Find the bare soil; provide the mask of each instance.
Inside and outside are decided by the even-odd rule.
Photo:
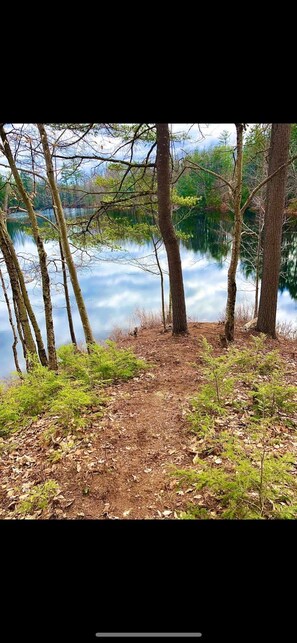
[[[45,509],[33,512],[28,518],[47,519],[174,519],[188,506],[193,489],[185,490],[181,495],[173,474],[174,467],[184,468],[191,465],[194,457],[193,438],[187,418],[191,399],[202,383],[200,352],[198,339],[203,335],[215,348],[216,355],[227,350],[220,343],[221,323],[190,323],[188,336],[173,337],[171,332],[164,333],[160,328],[140,329],[137,336],[123,336],[118,342],[119,346],[133,347],[137,355],[148,361],[149,368],[129,381],[117,383],[105,389],[108,400],[100,418],[95,407],[88,415],[88,426],[76,435],[74,444],[65,450],[65,455],[56,463],[50,459],[56,449],[60,449],[69,438],[62,435],[49,444],[44,443],[43,433],[50,425],[49,418],[41,417],[30,426],[2,442],[0,482],[0,518],[24,518],[18,511],[18,503],[28,495],[32,486],[54,479],[59,485],[60,491]],[[296,379],[294,374],[296,363],[296,343],[281,339],[277,341],[267,340],[270,348],[277,347],[292,366],[292,381]],[[240,347],[250,342],[250,333],[237,329],[235,344]]]

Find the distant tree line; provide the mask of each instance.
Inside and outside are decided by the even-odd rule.
[[[236,146],[229,143],[230,133],[223,131],[218,143],[195,151],[175,161],[174,174],[179,176],[175,183],[176,194],[182,197],[198,197],[201,209],[228,211],[230,206],[230,196],[228,190],[215,174],[221,175],[231,181],[233,176],[236,153]],[[96,207],[105,187],[116,183],[122,167],[112,162],[107,162],[102,165],[99,173],[97,168],[88,171],[81,168],[77,161],[63,162],[56,176],[56,180],[63,207],[72,208]],[[243,148],[242,189],[242,204],[244,202],[257,181],[261,180],[267,172],[269,143],[271,130],[271,124],[257,124],[250,127],[245,137]],[[37,210],[52,208],[51,193],[44,181],[21,171],[20,173],[26,192],[32,196],[33,207]],[[297,166],[293,162],[288,169],[288,178],[286,186],[285,205],[289,211],[297,211]],[[11,209],[23,208],[24,206],[13,180],[11,179],[7,207]],[[255,211],[262,211],[265,194],[265,188],[250,203],[250,208]],[[292,155],[297,154],[297,123],[291,126],[290,149]],[[0,173],[0,206],[4,205],[6,177]],[[197,172],[196,165],[202,166],[214,173]],[[133,192],[133,179],[130,175],[130,185],[126,190]]]

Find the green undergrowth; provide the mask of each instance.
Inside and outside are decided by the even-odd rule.
[[[16,379],[7,387],[1,385],[0,394],[0,436],[4,436],[23,427],[43,413],[57,420],[60,426],[68,429],[83,426],[86,421],[81,415],[92,405],[99,407],[106,401],[104,394],[104,386],[116,380],[125,380],[133,376],[141,369],[145,367],[145,362],[137,358],[132,349],[118,349],[113,341],[107,340],[105,345],[94,344],[89,347],[89,353],[75,350],[73,345],[62,346],[57,350],[59,366],[59,373],[51,371],[35,360],[31,371],[25,375],[22,381]]]
[[[222,356],[216,357],[211,346],[204,337],[201,341],[203,372],[206,381],[192,401],[192,410],[189,416],[192,432],[196,435],[195,448],[197,454],[193,461],[193,467],[183,470],[175,469],[174,474],[179,480],[181,486],[191,484],[196,493],[197,502],[192,504],[187,511],[181,514],[181,518],[192,519],[219,518],[224,519],[297,518],[297,508],[296,455],[284,446],[284,434],[294,437],[296,430],[296,417],[297,387],[286,383],[286,364],[277,351],[266,351],[264,334],[251,338],[251,345],[241,350],[233,346]]]
[[[24,494],[26,497],[18,503],[17,511],[22,514],[30,514],[37,510],[42,510],[47,508],[49,504],[58,493],[59,491],[59,487],[58,483],[54,480],[49,480],[44,483],[36,485],[32,488],[28,494]]]

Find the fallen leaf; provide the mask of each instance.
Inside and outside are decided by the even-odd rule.
[[[166,510],[162,512],[162,515],[166,517],[172,514],[172,511],[170,510]]]
[[[70,500],[65,503],[67,504],[63,503],[63,509],[70,507],[75,501],[75,499],[71,500]]]
[[[76,468],[78,473],[79,472],[81,471],[81,466],[78,462]]]
[[[123,514],[124,517],[128,516],[131,512],[132,510],[132,508],[129,509],[124,511]]]

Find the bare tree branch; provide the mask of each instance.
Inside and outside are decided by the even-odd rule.
[[[241,209],[242,214],[244,213],[248,206],[251,202],[255,194],[272,178],[277,174],[280,170],[289,165],[295,160],[297,159],[297,154],[294,156],[288,161],[279,166],[279,168],[262,181],[258,186],[256,186],[249,196],[244,204]]]
[[[198,164],[190,160],[186,160],[187,163],[191,163],[191,166],[189,166],[189,170],[193,166],[213,176],[214,176],[225,183],[229,188],[231,191],[233,195],[234,191],[234,188],[228,180],[226,179],[221,175]]]
[[[55,154],[52,156],[55,158],[60,158],[64,160],[76,159],[93,160],[97,160],[109,163],[117,163],[130,166],[131,167],[135,167],[139,168],[144,167],[155,167],[155,163],[131,163],[131,162],[118,159],[114,159],[113,157],[106,158],[98,155],[88,156],[90,155],[78,155],[66,156]]]

